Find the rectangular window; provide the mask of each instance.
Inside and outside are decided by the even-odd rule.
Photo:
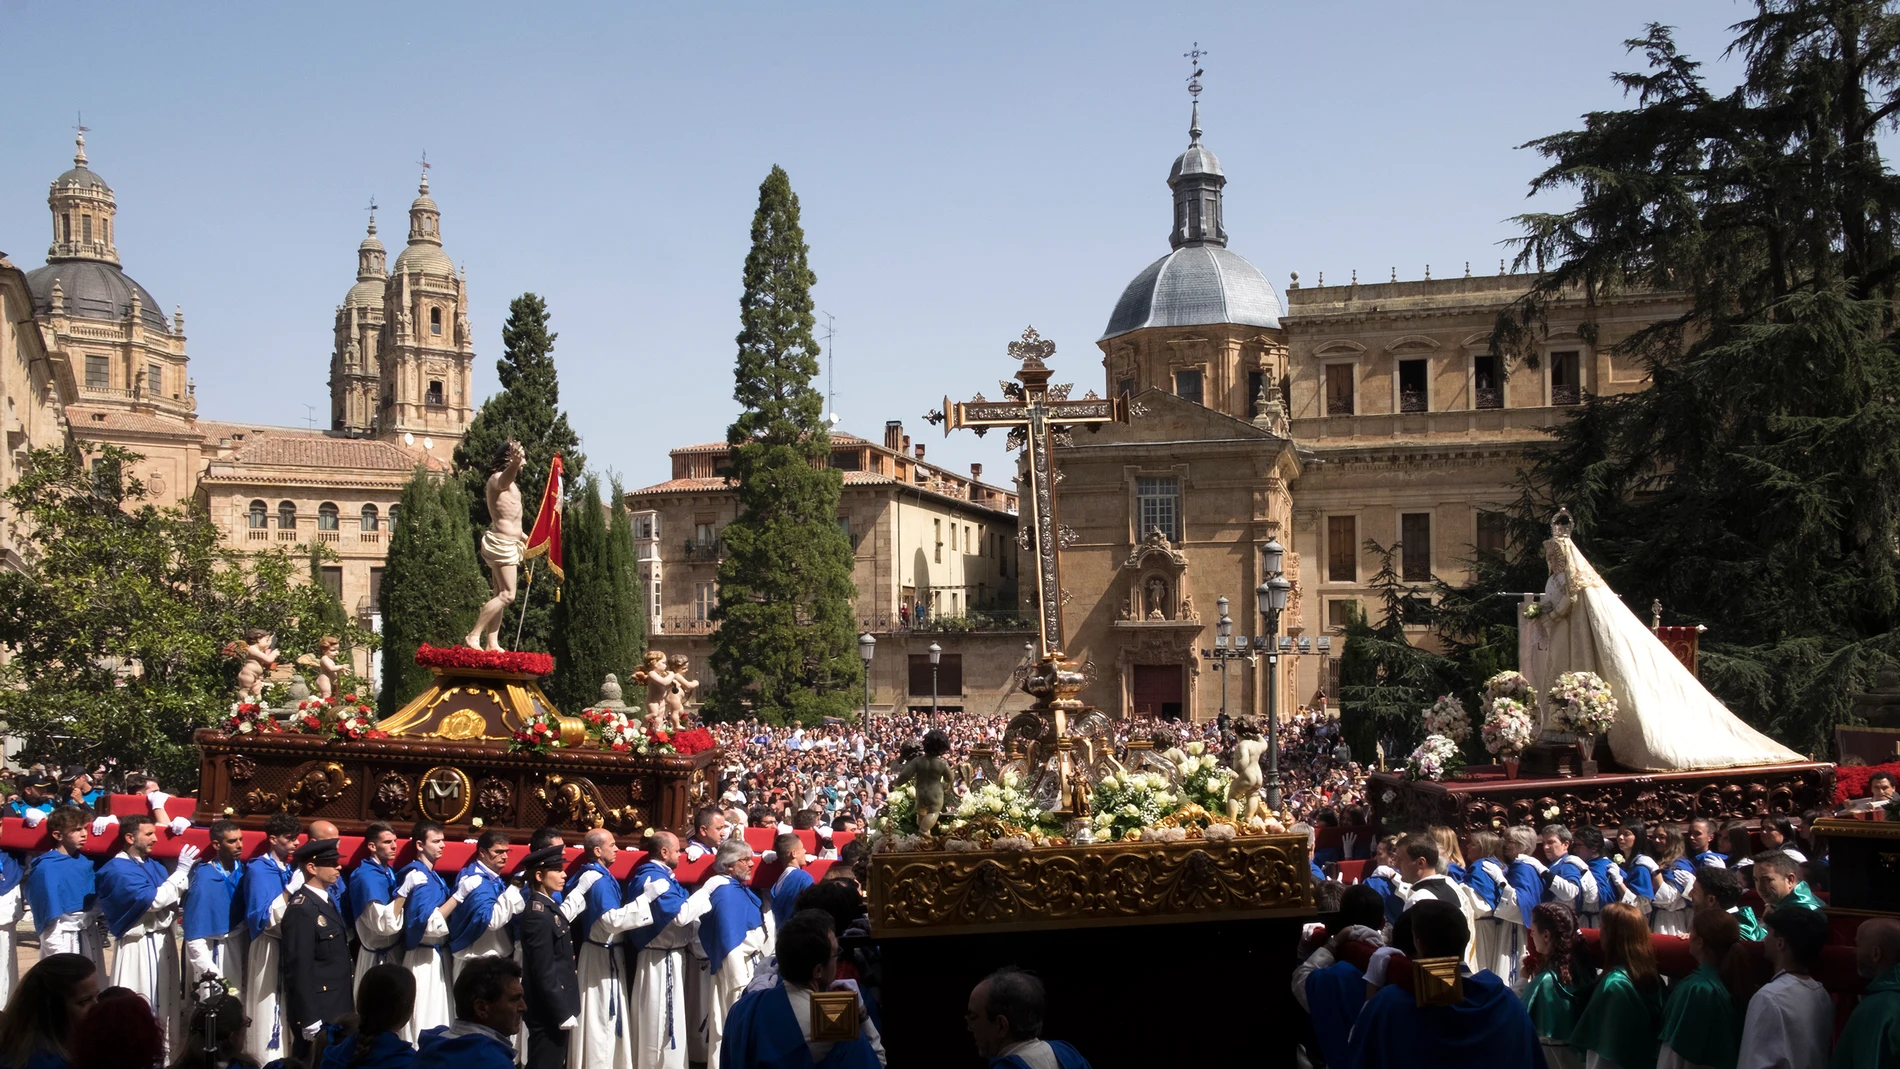
[[[92,217],[89,215],[82,215],[82,241],[89,243],[92,241]]]
[[[1353,607],[1357,604],[1357,599],[1332,599],[1327,602],[1327,626],[1331,629],[1343,631],[1349,624]]]
[[[1327,580],[1333,582],[1355,582],[1357,578],[1357,545],[1356,516],[1328,516],[1327,525]]]
[[[1202,372],[1197,369],[1184,369],[1174,372],[1176,395],[1184,400],[1199,404],[1203,403]]]
[[[88,355],[85,359],[85,366],[86,386],[90,389],[107,389],[110,385],[110,376],[108,360],[105,356]]]
[[[1137,542],[1147,537],[1148,532],[1159,529],[1171,542],[1183,541],[1180,510],[1180,480],[1174,477],[1138,477],[1137,482],[1137,508],[1138,526],[1135,533]]]
[[[343,583],[343,569],[339,566],[322,566],[320,570],[320,579],[324,588],[328,591],[331,596],[340,602],[342,597]]]
[[[1325,366],[1326,412],[1327,416],[1354,415],[1353,364],[1336,363]]]
[[[928,654],[909,654],[908,659],[909,693],[913,698],[921,697],[927,699],[933,691],[933,667],[934,671],[935,692],[940,696],[951,695],[961,696],[963,686],[960,654],[945,652],[940,655],[940,662],[934,666],[929,662]]]
[[[1428,376],[1428,363],[1424,358],[1398,361],[1401,412],[1427,412]]]
[[[964,525],[963,530],[963,544],[966,553],[970,552],[977,548],[975,543],[972,542],[971,535],[971,529],[969,525]]]
[[[1579,353],[1575,351],[1550,353],[1551,404],[1556,405],[1574,405],[1580,403],[1581,397],[1579,370]]]
[[[1432,577],[1431,534],[1431,515],[1427,513],[1407,513],[1401,515],[1401,530],[1400,535],[1402,544],[1401,561],[1402,579],[1408,582],[1429,582]]]
[[[1131,396],[1135,391],[1136,380],[1132,378],[1125,378],[1119,381],[1117,390],[1118,394],[1125,397]]]
[[[855,450],[847,451],[833,451],[830,456],[830,466],[834,469],[845,471],[856,471],[861,469],[861,460],[859,452]]]
[[[934,563],[942,563],[943,543],[942,523],[941,519],[933,519]]]
[[[1507,516],[1499,513],[1479,511],[1476,518],[1476,535],[1475,548],[1481,553],[1493,553],[1502,554],[1507,550],[1509,541]]]
[[[369,611],[373,613],[380,613],[380,588],[382,584],[384,569],[380,567],[371,567],[370,572],[370,580],[368,597],[369,603]]]
[[[712,582],[697,582],[695,586],[694,611],[696,621],[704,622],[710,620],[712,611],[717,606],[716,584]]]
[[[146,379],[146,389],[149,396],[162,396],[162,369],[159,364],[148,364]]]
[[[1248,391],[1244,403],[1244,410],[1251,415],[1260,415],[1260,407],[1265,404],[1266,380],[1266,373],[1262,371],[1253,371],[1248,373]]]
[[[1498,371],[1499,361],[1497,357],[1487,355],[1474,358],[1474,407],[1478,409],[1499,409],[1503,407],[1503,384]]]
[[[958,543],[958,525],[954,522],[950,524],[949,535],[949,547],[953,554],[956,552]]]
[[[445,395],[443,385],[440,381],[431,380],[428,384],[425,396],[426,404],[432,406],[441,406],[445,404]]]
[[[851,542],[855,550],[855,542],[852,542],[852,531],[849,517],[838,517],[837,522],[840,530],[847,542]]]

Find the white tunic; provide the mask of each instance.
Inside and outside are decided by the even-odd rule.
[[[424,1030],[449,1025],[453,1019],[453,1001],[452,997],[453,967],[445,944],[448,934],[447,919],[432,909],[425,923],[420,943],[414,950],[405,951],[399,959],[402,965],[412,973],[416,982],[416,996],[412,1014],[401,1030],[404,1040],[412,1045]]]
[[[619,945],[625,932],[652,923],[650,902],[636,896],[633,900],[601,915],[585,934],[578,956],[577,975],[580,998],[579,1026],[569,1032],[568,1069],[632,1069],[637,1035],[631,1014],[628,979],[622,975],[623,948]],[[575,916],[584,911],[586,891],[600,874],[590,869],[564,894],[563,905],[578,904]]]
[[[768,955],[774,941],[775,918],[769,908],[762,908],[762,923],[750,929],[744,939],[727,953],[717,972],[712,971],[710,962],[705,960],[702,941],[694,940],[693,946],[701,963],[699,1011],[701,1015],[699,1031],[705,1046],[707,1066],[719,1065],[721,1039],[727,1014],[743,993],[759,961]],[[718,875],[705,880],[692,898],[707,898],[709,910],[711,892],[732,881],[730,876]]]
[[[1827,1069],[1834,1014],[1833,1005],[1825,986],[1809,977],[1798,977],[1782,971],[1754,995],[1747,1008],[1737,1069]]]
[[[151,906],[125,933],[112,939],[115,952],[110,975],[112,985],[130,989],[145,998],[166,1033],[168,1050],[181,1040],[183,1020],[180,999],[180,970],[176,946],[171,934],[178,917],[178,908],[189,879],[190,867],[182,866],[157,887]],[[139,859],[123,852],[119,856],[139,864]]]
[[[696,1029],[689,1028],[687,993],[694,988],[693,956],[684,948],[698,946],[697,925],[709,904],[702,896],[691,896],[671,923],[641,950],[629,986],[629,1002],[635,1027],[636,1043],[633,1053],[635,1069],[687,1069],[690,1041],[698,1036]],[[644,885],[633,893],[645,891]]]
[[[0,1007],[10,998],[19,978],[14,938],[16,925],[24,918],[26,912],[25,883],[23,878],[13,889],[0,897]]]
[[[392,961],[400,962],[403,957],[403,899],[393,899],[389,902],[366,904],[354,922],[359,945],[352,989],[359,987],[364,976],[375,965]],[[380,953],[372,947],[383,949]]]
[[[260,1065],[288,1055],[293,1038],[281,1020],[281,1001],[280,964],[281,960],[280,925],[288,904],[289,892],[278,895],[270,910],[267,922],[257,938],[248,942],[243,958],[245,980],[242,987],[246,1010],[253,1023],[246,1031],[245,1051]],[[293,874],[293,887],[301,886],[301,872]]]

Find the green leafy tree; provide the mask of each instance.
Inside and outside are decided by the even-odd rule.
[[[1678,293],[1687,309],[1634,335],[1612,350],[1646,369],[1651,385],[1641,392],[1589,399],[1533,467],[1520,503],[1514,574],[1541,583],[1540,528],[1560,502],[1572,510],[1580,547],[1639,612],[1659,598],[1677,622],[1705,624],[1702,680],[1733,709],[1795,747],[1820,752],[1855,692],[1896,652],[1895,620],[1900,604],[1900,354],[1894,339],[1900,187],[1880,156],[1879,139],[1900,118],[1900,16],[1873,0],[1761,0],[1732,43],[1745,75],[1738,89],[1715,94],[1665,26],[1629,44],[1647,58],[1647,70],[1617,75],[1635,106],[1586,115],[1584,127],[1531,142],[1551,163],[1532,183],[1534,193],[1573,192],[1578,202],[1568,211],[1524,215],[1520,263],[1542,271],[1531,293],[1499,321],[1493,346],[1511,361],[1533,359],[1553,304],[1644,290]],[[1510,607],[1498,604],[1488,622],[1499,623]]]
[[[775,166],[762,184],[745,266],[734,395],[743,410],[727,432],[731,451],[729,475],[737,484],[739,514],[723,531],[725,555],[718,569],[719,600],[712,662],[717,682],[705,706],[716,717],[755,715],[771,722],[816,722],[823,716],[849,716],[862,668],[856,657],[851,548],[837,521],[842,476],[828,465],[830,447],[821,396],[810,383],[819,370],[811,291],[816,278],[809,267],[797,200],[785,171]]]
[[[619,621],[620,646],[613,658],[614,669],[624,686],[630,686],[632,673],[639,667],[647,639],[646,591],[641,579],[635,545],[632,515],[620,480],[616,476],[611,483],[612,504],[608,531],[611,568],[615,577],[615,612]]]
[[[1447,688],[1454,664],[1442,654],[1413,645],[1406,636],[1405,627],[1429,622],[1432,601],[1421,587],[1405,585],[1394,565],[1401,544],[1386,546],[1367,539],[1365,549],[1380,559],[1380,568],[1369,583],[1382,607],[1381,621],[1375,626],[1369,623],[1364,610],[1356,604],[1351,608],[1340,665],[1340,694],[1342,730],[1355,755],[1369,765],[1377,743],[1384,743],[1388,763],[1396,765],[1422,738],[1421,715]]]
[[[594,703],[606,673],[622,671],[623,640],[616,567],[597,478],[587,478],[564,516],[563,553],[566,578],[553,615],[555,668],[551,696],[559,707],[571,713]]]
[[[469,424],[468,432],[453,454],[453,464],[469,501],[469,520],[478,533],[490,523],[484,483],[499,448],[511,439],[522,443],[527,458],[517,481],[524,507],[523,530],[534,521],[554,455],[562,455],[564,480],[570,489],[582,484],[585,462],[579,439],[559,406],[559,381],[552,354],[557,335],[548,329],[549,315],[545,301],[531,292],[513,299],[502,331],[503,353],[496,365],[501,390],[486,399]],[[544,563],[533,566],[534,582],[523,586],[510,614],[526,611],[517,648],[509,638],[510,648],[551,651],[555,584]],[[525,564],[520,570],[524,580],[530,570]]]
[[[433,674],[413,661],[420,644],[447,646],[462,642],[488,595],[488,585],[476,557],[468,517],[468,498],[456,481],[438,478],[418,467],[405,487],[390,541],[379,597],[383,615],[383,687],[379,711],[388,716],[426,689]]]
[[[220,722],[233,702],[238,664],[224,647],[254,626],[275,632],[281,664],[314,652],[321,634],[334,634],[348,647],[375,648],[375,636],[326,615],[334,601],[320,585],[306,581],[302,559],[280,549],[249,557],[227,550],[203,508],[160,508],[146,501],[143,483],[123,477],[142,457],[116,447],[104,447],[88,471],[78,451],[35,450],[5,497],[12,515],[21,519],[20,569],[0,572],[0,639],[12,654],[0,671],[0,715],[31,756],[87,765],[103,759],[152,770],[169,788],[188,788],[196,782],[198,761],[191,732]]]

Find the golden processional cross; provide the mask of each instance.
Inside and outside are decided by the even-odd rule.
[[[1086,807],[1075,804],[1066,723],[1067,714],[1083,707],[1076,698],[1085,676],[1065,664],[1059,553],[1063,533],[1057,521],[1054,486],[1059,477],[1052,462],[1055,444],[1067,444],[1075,426],[1097,431],[1104,424],[1129,421],[1127,397],[1099,398],[1091,389],[1082,400],[1068,400],[1071,384],[1050,385],[1051,372],[1044,360],[1055,352],[1055,345],[1030,327],[1007,350],[1021,364],[1012,381],[1001,382],[1005,400],[989,401],[979,393],[972,401],[953,403],[946,397],[942,409],[925,416],[931,423],[943,423],[946,437],[953,429],[970,428],[980,436],[993,428],[1007,428],[1010,448],[1027,448],[1028,483],[1022,496],[1028,540],[1034,551],[1041,656],[1024,688],[1040,699],[1039,709],[1050,723],[1060,755],[1059,767],[1062,808],[1075,811]]]

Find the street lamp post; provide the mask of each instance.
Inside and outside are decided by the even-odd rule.
[[[872,693],[871,671],[876,643],[876,638],[867,632],[860,635],[858,641],[858,650],[864,666],[864,717],[867,724],[870,718],[871,697]]]
[[[1266,777],[1267,804],[1270,811],[1278,813],[1282,800],[1280,783],[1277,720],[1277,666],[1280,652],[1279,631],[1280,615],[1286,606],[1291,585],[1283,574],[1285,549],[1271,537],[1261,548],[1263,573],[1266,577],[1256,589],[1257,608],[1263,623],[1263,633],[1256,641],[1265,645],[1267,668],[1267,707],[1268,747]]]
[[[934,640],[928,648],[928,655],[932,671],[932,701],[931,710],[933,721],[938,713],[938,667],[942,653],[942,648]]]
[[[1215,646],[1210,650],[1204,649],[1200,652],[1204,658],[1215,660],[1220,665],[1221,685],[1221,696],[1220,713],[1225,714],[1228,709],[1228,694],[1225,664],[1230,660],[1249,656],[1244,635],[1237,644],[1232,637],[1233,624],[1229,614],[1229,599],[1223,595],[1217,599],[1216,606],[1219,614],[1216,629]]]

